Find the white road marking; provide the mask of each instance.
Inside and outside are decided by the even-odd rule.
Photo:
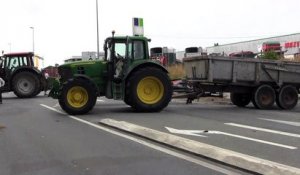
[[[101,99],[97,99],[98,102],[105,102],[105,101]]]
[[[101,119],[99,123],[133,134],[164,144],[175,147],[182,150],[194,153],[197,155],[201,155],[208,158],[215,160],[244,169],[261,174],[273,174],[296,175],[296,174],[300,175],[300,169],[298,168],[282,164],[252,156],[237,152],[214,146],[197,141],[192,140],[171,134],[155,130],[145,127],[123,121],[118,121],[111,119]]]
[[[258,139],[256,139],[248,137],[237,135],[223,132],[219,132],[215,134],[221,134],[229,136],[238,138],[252,141],[262,143],[271,145],[284,148],[291,149],[297,149],[297,147],[287,145],[271,142]]]
[[[258,119],[269,121],[280,123],[294,126],[298,126],[299,127],[300,126],[300,122],[285,121],[283,120],[277,120],[264,118],[260,118]]]
[[[143,140],[138,139],[122,133],[95,124],[81,119],[74,116],[68,115],[65,113],[61,111],[43,104],[40,104],[41,106],[58,113],[63,114],[67,116],[72,119],[76,120],[77,121],[88,125],[104,131],[127,139],[132,141],[143,145],[156,150],[167,154],[196,164],[213,170],[224,174],[236,175],[240,175],[239,174],[234,172],[217,166],[188,156],[165,148],[163,147],[158,146]]]
[[[215,131],[197,130],[180,130],[168,127],[164,127],[171,132],[172,131],[177,131],[174,133],[178,134],[189,135],[196,134],[198,136],[197,134],[216,134],[229,136],[246,140],[254,141],[255,142],[262,143],[274,146],[290,149],[297,149],[297,147],[281,144],[267,141],[253,138],[243,136],[229,133],[219,131]],[[183,132],[180,132],[181,131]]]
[[[54,108],[59,107],[59,103],[57,103],[52,107]]]
[[[300,138],[300,135],[298,134],[291,133],[279,131],[273,130],[262,128],[256,127],[245,125],[233,123],[223,123],[226,125],[235,126],[237,127],[250,129],[257,130],[259,131],[272,133],[276,134],[283,135],[287,136]]]

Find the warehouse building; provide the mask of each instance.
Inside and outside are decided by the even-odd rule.
[[[299,55],[300,53],[300,33],[297,33],[293,34],[278,36],[267,38],[246,41],[234,43],[221,45],[215,44],[215,45],[211,47],[207,47],[207,53],[210,54],[228,55],[235,52],[243,52],[250,51],[254,53],[259,53],[262,51],[263,43],[270,42],[279,42],[281,46],[281,48],[284,53],[284,57],[287,58],[292,59]]]

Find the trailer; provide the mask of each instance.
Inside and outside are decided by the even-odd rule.
[[[233,104],[240,107],[246,107],[251,101],[255,107],[259,109],[271,109],[275,102],[280,109],[293,109],[297,104],[300,85],[300,63],[287,61],[255,59],[252,58],[246,59],[224,57],[202,56],[183,58],[185,73],[186,71],[187,82],[193,86],[194,94],[198,94],[193,97],[199,97],[205,92],[231,92],[230,98]]]

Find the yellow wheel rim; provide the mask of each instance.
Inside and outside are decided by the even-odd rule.
[[[69,105],[75,108],[80,108],[86,105],[88,101],[88,94],[85,88],[79,86],[75,86],[68,90],[67,96],[67,100]]]
[[[137,90],[137,95],[138,97],[143,103],[148,104],[155,104],[160,101],[163,97],[164,93],[164,87],[161,81],[157,78],[152,76],[149,76],[144,78],[138,83]]]

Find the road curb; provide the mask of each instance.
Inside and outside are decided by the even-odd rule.
[[[99,123],[104,125],[128,132],[132,134],[140,136],[175,148],[192,153],[230,165],[236,167],[250,171],[262,174],[273,174],[296,175],[300,175],[300,169],[282,164],[263,159],[258,158],[251,156],[228,150],[214,146],[203,143],[188,139],[174,135],[162,132],[148,128],[123,121],[118,121],[111,119],[102,119]]]

